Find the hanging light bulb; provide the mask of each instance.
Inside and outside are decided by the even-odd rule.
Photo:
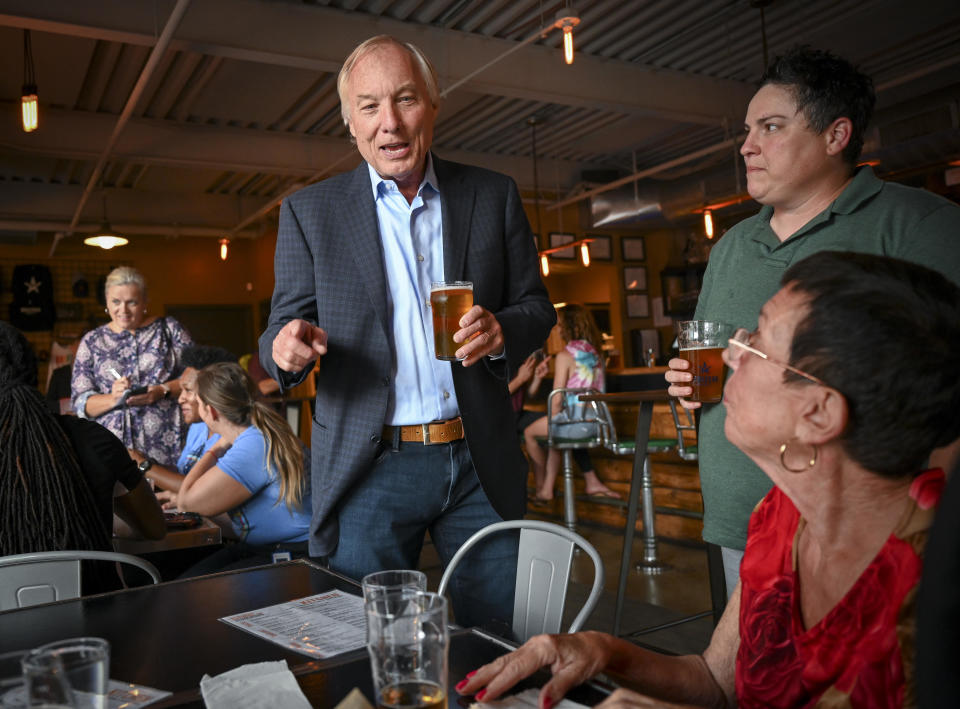
[[[573,63],[574,55],[574,47],[572,30],[572,26],[565,26],[563,29],[563,35],[564,55],[565,63],[569,65]]]
[[[219,241],[220,249],[219,253],[220,255],[220,259],[225,261],[228,256],[228,248],[230,241],[226,238],[220,238]]]
[[[703,212],[704,218],[704,228],[707,239],[712,239],[714,235],[714,227],[711,210],[707,209]]]
[[[106,250],[125,245],[129,243],[128,239],[116,233],[111,227],[107,219],[106,204],[106,196],[104,193],[103,198],[103,214],[104,218],[99,231],[95,234],[85,238],[83,243],[86,245],[95,246]]]
[[[38,123],[38,96],[32,52],[32,46],[30,30],[24,30],[24,81],[21,102],[23,131],[30,132],[36,130]]]
[[[567,7],[562,9],[557,13],[555,26],[563,30],[563,42],[564,59],[567,65],[573,64],[574,58],[574,51],[573,28],[579,24],[580,19],[575,10],[571,7]]]
[[[589,242],[585,242],[580,245],[580,254],[582,263],[584,267],[589,267],[590,263]]]
[[[544,277],[548,276],[550,272],[549,263],[547,254],[542,254],[540,257],[541,272]]]

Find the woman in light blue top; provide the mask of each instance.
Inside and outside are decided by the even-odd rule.
[[[289,553],[291,557],[306,555],[311,513],[308,472],[304,468],[303,447],[283,418],[256,398],[256,387],[245,371],[236,363],[218,363],[202,369],[197,376],[196,389],[200,417],[212,433],[219,434],[220,440],[204,453],[185,478],[177,495],[177,507],[208,516],[228,513],[233,534],[238,541],[204,560],[184,574],[191,575],[270,562],[275,555]]]

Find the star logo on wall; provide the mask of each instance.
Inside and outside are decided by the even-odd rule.
[[[24,283],[27,289],[27,294],[33,293],[37,293],[39,295],[42,282],[37,280],[35,276],[31,276],[30,280]]]

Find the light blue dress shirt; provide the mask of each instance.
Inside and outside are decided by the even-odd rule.
[[[396,351],[396,370],[393,374],[391,394],[385,422],[390,425],[406,425],[453,418],[459,415],[450,362],[438,360],[435,356],[430,295],[431,283],[444,280],[442,221],[440,190],[430,155],[424,178],[412,203],[408,203],[393,180],[384,180],[368,163],[384,255],[389,313]]]

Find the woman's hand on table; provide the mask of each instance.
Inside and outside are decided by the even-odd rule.
[[[518,682],[545,667],[550,667],[552,677],[540,690],[539,703],[540,709],[550,709],[570,690],[602,672],[610,656],[609,635],[591,631],[568,635],[541,635],[533,637],[517,650],[501,657],[469,674],[455,688],[462,695],[475,694],[478,701],[489,701],[500,697]]]
[[[175,492],[164,490],[160,490],[155,492],[156,499],[161,503],[161,506],[164,511],[177,511],[177,493]]]
[[[669,370],[664,375],[666,380],[669,384],[668,391],[669,395],[677,398],[683,408],[693,410],[701,407],[701,403],[687,400],[683,398],[693,393],[692,383],[693,375],[689,370],[690,364],[687,360],[680,358],[671,358],[668,363]]]

